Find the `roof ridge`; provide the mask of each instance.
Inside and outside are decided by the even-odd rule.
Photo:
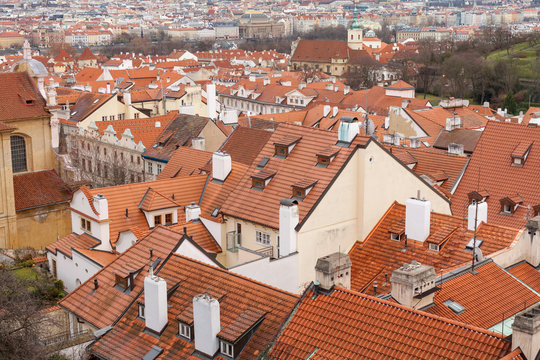
[[[369,301],[377,302],[383,305],[396,308],[400,310],[433,319],[434,320],[447,323],[454,326],[462,328],[466,330],[484,334],[498,339],[503,340],[504,336],[501,334],[485,329],[458,321],[441,316],[436,315],[419,310],[386,300],[352,290],[339,287],[334,287],[335,291],[339,291],[363,298]]]
[[[93,191],[97,193],[103,189],[116,189],[124,187],[134,186],[135,185],[143,186],[145,185],[150,188],[152,183],[153,184],[154,184],[158,182],[169,182],[183,180],[192,179],[203,176],[205,176],[208,174],[196,174],[198,175],[194,175],[186,177],[172,178],[158,179],[150,181],[138,183],[123,184],[112,186],[98,188],[88,189],[91,195]]]

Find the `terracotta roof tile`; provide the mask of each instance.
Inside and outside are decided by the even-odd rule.
[[[46,250],[51,252],[57,256],[59,251],[72,259],[72,248],[89,249],[100,244],[98,240],[86,234],[77,235],[73,233],[68,235],[57,241],[47,246]]]
[[[149,249],[153,248],[153,258],[165,260],[183,238],[183,234],[162,226],[158,226],[143,239],[138,241],[115,260],[101,270],[60,301],[59,305],[98,328],[104,327],[111,324],[121,316],[123,312],[143,288],[144,277],[148,272]],[[134,278],[134,289],[129,292],[123,292],[114,288],[115,282],[115,274],[125,272],[126,269],[136,270],[141,269],[140,274]],[[202,224],[190,222],[187,226],[187,233],[191,236],[191,229]],[[98,289],[94,290],[94,279],[98,280]],[[87,248],[83,244],[76,247]]]
[[[523,262],[506,270],[509,272],[531,288],[540,293],[540,272],[527,262]]]
[[[452,198],[452,212],[458,216],[466,216],[469,193],[476,190],[485,190],[491,195],[487,198],[488,210],[487,222],[493,224],[512,227],[522,227],[529,217],[533,216],[532,207],[540,204],[540,183],[536,181],[540,164],[540,128],[534,128],[516,124],[490,121],[485,128],[461,180]],[[523,167],[511,166],[512,160],[511,155],[516,147],[521,143],[533,143]],[[500,200],[509,197],[515,197],[519,193],[522,203],[512,215],[501,214],[501,207]]]
[[[46,103],[34,82],[25,71],[21,73],[0,73],[0,121],[5,121],[34,117],[51,116],[45,109]]]
[[[270,357],[274,356],[280,359],[354,359],[358,358],[375,359],[456,359],[462,358],[498,359],[510,352],[511,344],[505,341],[497,334],[472,326],[419,311],[377,298],[341,288],[335,288],[331,294],[316,294],[313,290],[309,289],[270,352]]]
[[[57,174],[55,170],[45,170],[36,172],[21,174],[13,176],[13,183],[15,199],[15,208],[19,211],[25,209],[38,207],[62,203],[68,203],[71,199],[72,193],[70,189]]]
[[[103,267],[108,265],[109,264],[117,258],[117,255],[110,253],[102,251],[96,250],[90,250],[86,248],[74,248],[72,249],[80,253],[94,261],[98,263]]]
[[[471,153],[473,152],[480,137],[482,133],[481,131],[470,129],[464,129],[460,128],[449,131],[444,130],[440,132],[436,139],[433,143],[433,147],[441,149],[448,149],[449,144],[453,143],[460,144],[464,145],[464,153]]]
[[[271,132],[263,130],[244,127],[237,127],[228,138],[221,147],[220,151],[231,155],[232,160],[250,166],[272,134]]]
[[[170,285],[180,283],[178,289],[171,294],[169,301],[169,325],[158,339],[144,332],[145,322],[137,318],[138,311],[136,303],[129,307],[127,312],[115,326],[92,346],[92,353],[110,359],[130,359],[141,358],[155,344],[164,350],[160,358],[193,359],[194,344],[177,337],[178,327],[177,316],[190,322],[192,316],[190,312],[193,297],[203,293],[221,293],[220,308],[221,337],[231,338],[237,335],[264,315],[263,319],[250,337],[237,359],[255,359],[263,352],[276,335],[299,298],[292,294],[286,293],[215,267],[211,266],[174,254],[157,273],[161,277]],[[130,295],[139,293],[145,273],[144,269],[137,279],[136,291],[132,291]],[[116,290],[107,285],[107,291],[112,295]],[[125,309],[129,303],[123,302]],[[136,294],[129,297],[135,300]],[[143,301],[140,296],[138,301]]]
[[[165,209],[175,207],[179,207],[180,205],[171,199],[162,195],[157,191],[149,187],[143,197],[139,205],[139,208],[144,211],[152,211]]]
[[[366,145],[370,138],[358,136],[349,147],[343,147],[327,168],[317,167],[317,158],[316,154],[337,143],[337,136],[334,132],[285,124],[280,124],[269,139],[236,188],[229,197],[222,208],[223,213],[255,222],[278,229],[278,212],[280,201],[284,198],[292,198],[291,185],[304,178],[319,180],[306,197],[299,203],[300,223],[307,214],[356,147]],[[258,171],[257,166],[263,157],[270,158],[264,168],[264,176],[275,172],[275,175],[263,191],[253,190],[251,176],[257,176]],[[302,138],[285,159],[274,157],[275,149],[274,143],[285,136]]]
[[[210,161],[213,153],[182,146],[175,150],[173,154],[162,171],[158,176],[158,179],[162,179],[187,176],[196,175],[201,173],[201,169]]]
[[[489,261],[482,265],[475,267],[476,274],[471,274],[469,266],[463,274],[438,285],[440,289],[435,293],[434,305],[425,310],[430,313],[487,329],[510,317],[523,309],[540,301],[540,297],[493,262]],[[464,312],[457,314],[444,304],[448,299],[460,304],[465,308]]]
[[[351,277],[351,289],[373,293],[372,284],[376,280],[378,284],[378,292],[388,292],[390,288],[389,278],[393,271],[405,263],[414,260],[426,265],[434,266],[436,272],[440,273],[469,261],[472,253],[465,247],[473,236],[475,232],[467,230],[466,220],[454,216],[431,212],[430,237],[423,243],[408,239],[406,244],[403,238],[399,241],[391,239],[389,232],[399,223],[404,226],[406,205],[394,203],[363,242],[357,241],[349,253],[352,262]],[[487,256],[512,244],[518,235],[519,230],[481,223],[477,231],[477,238],[483,240],[481,247],[483,255]],[[440,251],[429,250],[428,243],[433,240],[435,244],[440,244]],[[440,242],[445,239],[444,243]]]

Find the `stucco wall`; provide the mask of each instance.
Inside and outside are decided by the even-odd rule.
[[[203,129],[199,135],[205,139],[205,151],[214,152],[218,150],[225,140],[226,136],[217,126],[213,121],[208,121],[208,122]]]
[[[72,232],[71,219],[69,207],[69,203],[54,205],[31,209],[17,212],[17,240],[12,243],[12,246],[16,248],[21,247],[31,247],[37,249],[42,249],[57,240]]]

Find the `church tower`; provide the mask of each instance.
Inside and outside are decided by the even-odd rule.
[[[347,39],[347,43],[349,47],[354,50],[359,50],[363,49],[363,31],[360,26],[360,23],[358,19],[357,9],[355,5],[353,20],[348,30]]]

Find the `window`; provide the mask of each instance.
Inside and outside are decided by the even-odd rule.
[[[161,164],[157,164],[157,172],[158,176],[160,174],[162,170],[162,166]]]
[[[230,357],[234,357],[233,345],[227,342],[223,341],[221,341],[220,344],[220,349],[221,353],[225,355]]]
[[[123,161],[124,160],[124,156],[122,151],[120,154],[121,161],[122,160]]]
[[[12,168],[13,173],[27,171],[26,145],[25,139],[21,136],[15,136],[10,137],[11,148]]]
[[[134,115],[134,119],[139,119],[139,113],[135,113]]]
[[[128,279],[127,277],[123,277],[117,274],[115,274],[115,286],[121,289],[122,290],[127,290],[129,285],[128,283]],[[143,319],[144,317],[144,309],[143,311]]]
[[[144,304],[139,304],[138,307],[138,316],[143,319],[145,319],[145,309]]]
[[[131,155],[131,163],[134,163],[134,157],[135,156]]]
[[[508,213],[508,214],[512,213],[511,209],[511,205],[509,204],[504,204],[503,207],[503,211],[504,213]]]
[[[168,225],[172,224],[172,215],[170,212],[169,214],[165,214],[165,224]]]
[[[265,186],[265,184],[264,180],[253,178],[252,179],[252,188],[263,190]]]
[[[140,165],[140,157],[137,157],[137,164]]]
[[[90,150],[90,143],[87,143],[87,150]]]
[[[187,339],[190,339],[191,341],[191,328],[189,325],[182,323],[179,322],[179,335]]]
[[[161,215],[158,215],[154,216],[154,226],[160,225],[161,223]]]
[[[115,115],[110,115],[109,118],[109,120],[113,121],[114,119],[115,121]]]
[[[107,121],[107,116],[102,116],[102,121]]]
[[[432,243],[428,243],[429,245],[429,249],[434,251],[438,251],[440,250],[440,246],[437,244]]]
[[[270,234],[260,231],[256,231],[256,242],[265,245],[270,245]]]
[[[104,156],[108,155],[107,154],[107,150],[105,147],[103,150]]]
[[[148,162],[147,165],[147,172],[151,174],[153,173],[153,167],[152,163]]]
[[[91,224],[90,220],[86,219],[81,217],[81,229],[85,231],[86,232],[91,232]]]
[[[276,145],[275,148],[275,156],[282,157],[286,157],[288,154],[288,147],[284,146],[280,146]]]
[[[390,236],[391,240],[400,241],[401,239],[401,234],[396,233],[392,232],[391,231]]]
[[[330,158],[328,157],[318,155],[317,158],[317,166],[322,167],[327,167],[330,163]]]

